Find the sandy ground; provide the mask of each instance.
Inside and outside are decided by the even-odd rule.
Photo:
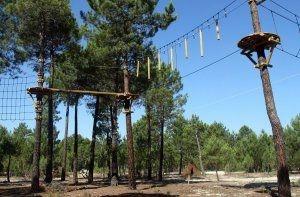
[[[265,197],[270,196],[271,191],[276,191],[276,176],[273,174],[253,173],[249,174],[241,173],[232,173],[229,175],[219,172],[220,180],[218,183],[214,172],[208,172],[205,177],[193,177],[189,183],[183,178],[176,175],[166,175],[163,183],[138,180],[137,190],[131,191],[133,190],[128,189],[126,180],[121,180],[118,187],[110,187],[108,181],[96,177],[94,184],[86,184],[86,179],[81,178],[78,186],[72,186],[69,181],[63,182],[56,180],[50,185],[41,184],[45,191],[37,194],[30,193],[30,182],[26,181],[21,178],[12,178],[10,183],[4,183],[5,178],[0,178],[0,196],[69,196],[73,197],[78,196],[128,196],[138,197],[141,196],[182,196],[186,197],[199,196],[220,196],[225,197],[238,196],[261,197]],[[290,179],[293,185],[292,190],[292,196],[300,196],[300,174],[291,174]]]

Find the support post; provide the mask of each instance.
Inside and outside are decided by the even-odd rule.
[[[111,186],[117,186],[119,177],[118,176],[119,172],[118,171],[118,116],[118,101],[114,99],[113,104],[110,109],[111,127],[111,142],[110,144],[111,148],[110,152],[111,158],[111,165],[110,169],[111,175]]]
[[[90,147],[90,154],[89,167],[88,182],[89,184],[93,183],[94,162],[95,160],[95,149],[97,133],[97,127],[99,112],[99,107],[100,99],[98,95],[96,98],[96,99],[94,115],[93,128],[92,135],[92,139]]]
[[[46,159],[47,157],[46,168],[46,173],[45,182],[47,183],[51,183],[53,179],[53,173],[52,175],[53,167],[53,143],[53,127],[54,129],[53,122],[53,96],[54,95],[50,94],[48,96],[48,124],[47,143],[47,150],[46,155],[47,153]],[[54,58],[53,51],[51,51],[51,61],[50,76],[51,78],[49,84],[49,88],[52,88],[54,80],[53,81],[54,75]]]
[[[39,166],[40,160],[41,139],[42,121],[42,116],[43,108],[42,104],[43,96],[41,93],[36,95],[37,100],[35,104],[36,119],[35,136],[35,140],[33,156],[32,173],[31,190],[34,192],[38,192],[40,188],[39,182],[40,172]],[[45,55],[43,50],[41,50],[39,60],[39,64],[37,76],[38,87],[43,88],[44,78],[44,73]],[[41,40],[43,40],[43,38],[41,35]]]
[[[259,48],[261,49],[257,49],[258,63],[260,65],[264,65],[259,67],[263,88],[267,112],[272,129],[275,147],[277,155],[278,168],[277,170],[278,188],[278,192],[280,197],[287,197],[291,196],[291,189],[288,169],[286,161],[286,156],[284,143],[283,136],[283,129],[279,118],[277,112],[274,100],[272,88],[269,75],[267,62],[264,47]],[[255,33],[261,32],[261,27],[260,22],[257,5],[257,0],[249,0],[249,4],[251,12],[252,22],[253,28]]]
[[[66,168],[67,164],[66,166],[67,158],[67,148],[68,136],[69,120],[69,113],[70,101],[70,97],[68,94],[67,98],[67,102],[66,113],[65,118],[66,116],[65,123],[65,130],[64,139],[63,150],[62,167],[61,177],[61,181],[65,181],[66,174],[66,170],[67,170]]]
[[[151,108],[150,104],[146,104],[147,116],[147,166],[148,170],[147,177],[148,180],[152,180],[152,160],[151,143],[151,134],[152,130],[151,123],[152,125],[151,114]]]
[[[126,98],[125,101],[125,107],[124,105],[126,120],[127,142],[128,158],[128,162],[129,182],[129,188],[132,189],[136,189],[135,171],[134,164],[134,159],[133,140],[132,128],[131,115],[131,100],[130,98]],[[130,93],[129,84],[129,78],[130,78],[128,70],[127,61],[124,66],[124,90],[125,94],[129,94]]]

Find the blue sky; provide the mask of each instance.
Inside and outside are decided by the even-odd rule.
[[[263,129],[271,133],[270,126],[265,107],[259,72],[247,58],[238,53],[229,58],[200,72],[183,79],[184,86],[183,93],[188,93],[188,101],[185,107],[185,118],[190,118],[192,114],[198,115],[204,122],[211,123],[215,121],[224,123],[232,131],[237,131],[242,125],[248,125],[257,132]],[[177,61],[177,67],[182,75],[189,73],[218,59],[236,50],[238,40],[253,32],[248,4],[247,3],[220,21],[221,35],[221,41],[216,40],[215,26],[204,30],[205,56],[200,58],[198,37],[189,40],[190,59],[185,59],[183,47],[176,47]],[[287,125],[293,117],[300,113],[300,91],[297,91],[300,81],[300,59],[294,58],[276,50],[271,63],[274,67],[270,69],[270,73],[277,110],[283,126]],[[204,21],[231,2],[233,0],[213,0],[207,1],[191,0],[187,1],[173,0],[178,18],[166,31],[159,32],[153,40],[154,44],[158,47],[162,46],[176,39]],[[294,24],[275,16],[275,20],[278,31],[281,36],[283,48],[296,54],[300,46],[300,33]],[[90,138],[92,129],[92,118],[83,104],[79,112],[79,133]],[[260,13],[263,30],[267,32],[276,32],[270,12],[260,8]],[[72,0],[72,9],[76,17],[80,21],[79,12],[89,10],[85,0]],[[281,4],[296,13],[300,13],[300,2],[296,0],[276,0]],[[295,18],[272,4],[267,0],[265,5],[295,20]],[[134,107],[133,119],[134,122],[140,118],[145,110]],[[125,124],[124,117],[122,113],[119,118],[120,134],[125,135]],[[70,134],[74,132],[73,119],[74,112],[71,108]],[[62,135],[64,128],[64,117],[57,125]],[[3,124],[10,128],[16,126],[17,122],[4,121]],[[158,9],[160,11],[170,0],[161,0]],[[60,105],[61,116],[65,114],[65,107]],[[34,127],[34,121],[28,121],[29,126]],[[163,60],[168,61],[167,55],[162,55]],[[238,0],[236,6],[245,0]]]

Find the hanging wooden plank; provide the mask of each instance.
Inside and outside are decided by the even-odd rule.
[[[220,40],[221,39],[220,30],[219,20],[217,19],[215,20],[216,26],[216,32],[217,40]]]
[[[137,71],[136,76],[139,77],[139,75],[140,63],[141,62],[137,61]]]
[[[188,41],[186,37],[184,40],[184,42],[185,54],[185,58],[188,59],[189,58],[189,54],[188,51],[189,53],[188,48]]]
[[[150,57],[148,57],[148,62],[147,60],[148,64],[148,78],[150,81],[151,77],[151,64]]]
[[[158,64],[158,69],[161,70],[161,59],[159,51],[157,54]]]
[[[171,69],[174,70],[174,58],[173,51],[173,47],[171,47],[170,50],[170,59],[171,63],[170,61],[171,65]]]
[[[203,33],[202,29],[199,29],[199,34],[200,48],[200,53],[201,57],[204,57],[204,46],[203,37]]]

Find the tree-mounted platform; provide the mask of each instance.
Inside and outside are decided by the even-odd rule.
[[[74,94],[90,95],[95,96],[108,96],[115,97],[120,100],[133,100],[137,98],[140,95],[128,93],[123,93],[105,92],[92,91],[84,90],[69,90],[61,89],[49,88],[31,87],[33,88],[28,88],[27,91],[29,94],[33,94],[37,95],[38,94],[45,95],[49,95],[57,93]]]
[[[255,33],[245,37],[238,43],[238,47],[242,49],[241,55],[242,54],[248,57],[253,64],[254,64],[256,68],[261,68],[266,66],[270,66],[270,62],[274,49],[280,42],[281,41],[279,36],[275,34],[271,33],[263,32],[259,32],[261,33]],[[260,65],[252,58],[253,52],[257,52],[262,50],[267,50],[271,51],[265,63],[260,64]]]

